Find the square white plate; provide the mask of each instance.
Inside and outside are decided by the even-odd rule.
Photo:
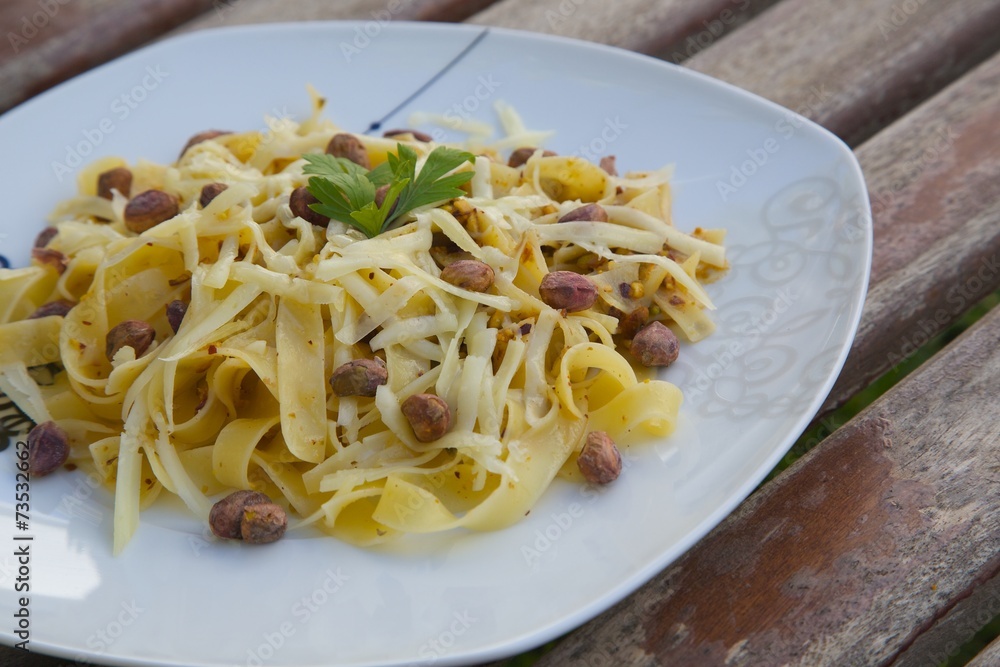
[[[732,270],[709,289],[719,330],[700,344],[682,346],[681,359],[663,375],[686,393],[680,425],[671,438],[626,452],[627,468],[619,481],[602,491],[557,483],[520,525],[491,534],[454,533],[409,541],[390,550],[363,551],[331,539],[294,535],[264,549],[214,542],[179,503],[162,504],[143,515],[136,536],[121,557],[111,557],[111,497],[77,472],[31,482],[31,649],[114,664],[382,665],[475,663],[519,652],[566,632],[614,604],[682,554],[748,495],[805,428],[832,386],[853,339],[867,286],[872,240],[867,192],[855,156],[837,137],[785,109],[728,85],[650,58],[582,42],[471,26],[365,23],[272,24],[202,32],[162,41],[61,85],[0,117],[0,138],[9,168],[0,184],[0,252],[16,266],[25,265],[32,240],[55,203],[73,192],[77,167],[103,154],[170,162],[190,135],[205,129],[262,129],[264,114],[302,118],[309,112],[304,86],[310,82],[329,98],[328,115],[347,130],[362,131],[381,119],[384,127],[403,126],[412,111],[450,113],[496,123],[491,103],[499,98],[517,107],[530,127],[557,131],[547,147],[562,153],[616,154],[620,170],[652,169],[675,162],[675,222],[680,228],[725,227]],[[0,456],[1,541],[14,545],[14,447]],[[17,564],[9,547],[0,558],[0,609],[16,609]],[[0,633],[7,644],[15,643],[9,616]]]

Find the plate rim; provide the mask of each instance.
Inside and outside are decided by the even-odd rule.
[[[849,178],[859,184],[860,210],[864,217],[860,240],[864,245],[862,276],[848,303],[853,309],[844,341],[826,379],[816,390],[816,396],[804,410],[789,433],[754,472],[712,512],[670,549],[622,579],[605,594],[536,630],[472,649],[439,656],[435,662],[442,665],[461,665],[504,658],[529,650],[580,627],[623,600],[679,559],[738,508],[787,452],[816,415],[840,376],[857,335],[869,289],[873,248],[873,229],[870,199],[862,169],[854,152],[842,139],[826,128],[788,108],[730,83],[670,62],[618,47],[569,37],[508,28],[459,23],[408,21],[381,22],[381,31],[435,33],[496,34],[506,38],[587,50],[598,54],[666,68],[674,73],[729,92],[748,104],[762,106],[770,112],[794,115],[833,146],[849,168]],[[363,27],[375,20],[324,20],[304,22],[288,21],[210,27],[189,32],[168,35],[75,76],[0,114],[0,127],[76,86],[85,86],[92,78],[102,76],[105,69],[123,61],[137,60],[163,49],[173,49],[181,45],[207,40],[220,33],[252,35],[288,30],[320,33],[330,29]],[[168,662],[109,653],[96,653],[63,644],[31,641],[46,654],[70,658],[94,657],[103,664],[126,665],[218,665],[214,662]],[[16,637],[5,629],[0,634],[5,645],[12,646]],[[416,664],[411,660],[370,663],[389,666]]]

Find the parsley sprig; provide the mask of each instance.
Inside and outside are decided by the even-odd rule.
[[[319,202],[310,206],[317,213],[355,227],[371,238],[385,231],[395,221],[417,208],[446,201],[466,194],[458,187],[470,181],[474,173],[470,171],[448,174],[464,162],[474,162],[475,156],[465,151],[439,146],[429,154],[419,174],[415,173],[418,154],[411,148],[397,143],[397,154],[388,154],[388,160],[370,171],[347,159],[324,154],[307,154],[303,156],[307,163],[303,173],[311,175],[307,189]],[[381,205],[376,204],[376,190],[383,186],[389,186]]]

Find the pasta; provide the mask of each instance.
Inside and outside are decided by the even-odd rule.
[[[703,285],[726,269],[722,230],[679,231],[671,222],[670,169],[617,176],[581,158],[531,151],[523,166],[506,165],[492,146],[478,146],[480,156],[456,170],[473,172],[464,196],[413,210],[401,223],[370,239],[337,219],[320,226],[293,212],[295,190],[307,184],[302,155],[322,152],[338,129],[322,117],[323,100],[316,96],[314,114],[302,123],[272,123],[270,131],[204,135],[170,165],[102,158],[79,173],[79,194],[55,207],[49,237],[35,250],[32,266],[0,271],[0,390],[37,424],[55,422],[66,434],[73,464],[93,468],[114,492],[114,547],[119,553],[137,529],[140,511],[164,492],[178,495],[194,514],[207,521],[215,497],[240,488],[261,491],[291,512],[294,529],[311,525],[356,545],[374,545],[406,534],[454,529],[497,530],[525,517],[556,476],[582,480],[578,459],[590,432],[604,432],[620,446],[672,431],[682,393],[630,359],[628,348],[636,331],[658,320],[695,342],[712,332],[711,303]],[[597,298],[585,308],[556,308],[544,294],[547,275],[569,271],[591,282]],[[438,397],[452,417],[446,432],[429,440],[419,438],[405,400],[416,395]],[[140,199],[122,191],[171,193],[177,212],[137,233],[126,222],[127,208]],[[357,136],[374,167],[405,146],[418,154],[418,173],[434,145],[406,133],[388,138]],[[492,273],[487,290],[470,289],[450,276],[446,268],[464,260],[487,265]],[[371,395],[338,395],[334,374],[376,373],[386,373]],[[606,219],[572,219],[593,203]],[[507,127],[524,128],[508,107],[504,116]],[[516,133],[498,145],[522,146]]]

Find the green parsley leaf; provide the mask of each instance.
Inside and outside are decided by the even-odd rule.
[[[373,169],[367,174],[368,179],[378,187],[389,184],[393,179],[393,174],[388,162],[384,162]]]
[[[378,207],[374,199],[359,209],[351,212],[350,216],[356,222],[355,226],[363,230],[370,238],[385,230],[385,222],[397,199],[400,191],[408,185],[409,180],[405,179],[391,185],[385,196],[382,206]]]
[[[311,206],[317,212],[330,218],[345,222],[350,219],[351,208],[342,193],[332,182],[322,178],[312,177],[309,181],[308,189],[320,202]]]
[[[465,162],[474,162],[475,156],[470,153],[442,146],[437,148],[429,155],[420,172],[412,181],[412,185],[404,190],[400,196],[400,202],[397,211],[410,211],[416,208],[448,200],[466,194],[457,187],[466,183],[473,177],[473,172],[463,172],[452,175],[446,178],[442,177]],[[399,157],[395,160],[400,163],[399,172],[404,171],[408,165],[415,165],[417,154],[409,147],[399,144]],[[409,167],[409,174],[413,172],[413,167]],[[396,164],[392,171],[397,172]],[[390,155],[390,163],[394,159]]]
[[[302,172],[309,175],[317,175],[327,177],[338,174],[349,174],[362,175],[368,172],[366,169],[347,159],[326,154],[306,154],[302,156],[307,163]]]
[[[411,209],[463,196],[465,192],[458,187],[468,182],[472,176],[472,172],[461,172],[440,178],[422,189],[415,192],[409,204]]]
[[[436,181],[449,172],[466,162],[475,162],[475,156],[467,152],[443,146],[439,146],[431,153],[422,169],[415,186],[418,190]]]
[[[308,190],[319,202],[310,206],[316,212],[359,229],[370,238],[384,232],[392,223],[420,207],[441,203],[466,194],[458,187],[472,180],[473,172],[467,171],[447,175],[466,162],[474,162],[475,156],[467,152],[445,147],[437,147],[427,157],[419,173],[416,173],[417,153],[407,145],[397,144],[397,154],[389,154],[386,162],[369,171],[346,159],[323,154],[308,154],[303,156],[307,163],[302,171],[313,176],[309,181]],[[375,201],[376,189],[388,185],[382,205],[378,206]]]

